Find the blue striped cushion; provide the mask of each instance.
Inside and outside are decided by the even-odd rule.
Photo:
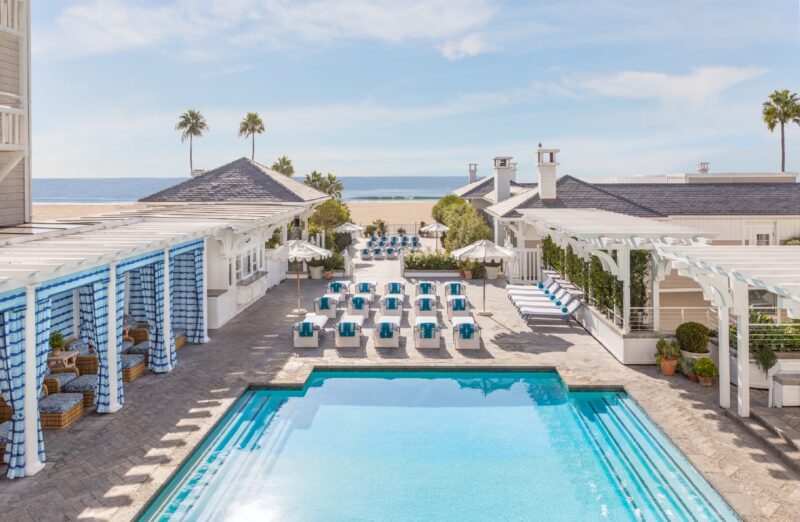
[[[458,299],[456,299],[452,300],[452,310],[455,311],[462,311],[466,310],[466,300],[462,298]]]
[[[459,332],[462,339],[472,339],[474,335],[474,325],[470,323],[463,323],[459,325]]]
[[[322,310],[326,310],[330,309],[329,297],[324,297],[319,298],[319,308]]]
[[[432,283],[426,282],[422,282],[424,283],[420,283],[420,293],[423,294],[428,294],[432,293],[433,286]]]
[[[330,290],[333,293],[340,293],[342,290],[343,284],[340,282],[333,282],[329,284]]]
[[[432,323],[422,323],[419,325],[420,329],[420,333],[421,337],[426,339],[430,339],[434,338],[436,329],[436,324],[431,322]]]
[[[353,309],[360,310],[364,308],[365,300],[364,298],[359,296],[354,296],[356,297],[351,298],[351,305]]]
[[[358,284],[358,293],[370,293],[371,289],[371,287],[370,283],[366,282],[362,282]]]
[[[421,299],[418,301],[419,305],[419,310],[422,311],[428,311],[432,310],[432,299]]]
[[[392,338],[393,334],[393,325],[390,323],[380,323],[379,336],[381,338]]]
[[[386,310],[395,310],[398,308],[399,304],[399,300],[396,298],[386,298],[384,301]]]
[[[301,322],[297,325],[300,338],[301,337],[313,337],[313,331],[314,327],[313,323],[305,321],[306,322]]]
[[[455,282],[449,284],[449,291],[450,295],[460,295],[461,293],[461,287],[460,283]]]
[[[340,322],[338,326],[339,335],[343,337],[354,337],[356,333],[356,324],[351,322]]]
[[[403,289],[402,288],[402,284],[398,282],[391,282],[388,286],[388,293],[391,294],[398,294],[402,293]]]

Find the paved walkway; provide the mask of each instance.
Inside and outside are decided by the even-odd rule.
[[[374,348],[370,339],[362,348],[336,350],[331,332],[324,336],[321,349],[293,350],[289,326],[296,320],[285,315],[294,305],[294,284],[287,282],[270,291],[263,299],[213,335],[207,345],[188,345],[179,352],[179,367],[169,375],[147,375],[126,386],[126,405],[119,413],[104,416],[89,414],[65,431],[46,432],[47,466],[39,475],[21,480],[0,479],[0,520],[129,520],[146,503],[249,383],[279,383],[301,385],[315,366],[390,366],[555,367],[568,385],[622,385],[740,513],[748,520],[796,520],[800,509],[800,478],[762,448],[743,429],[714,405],[716,390],[702,388],[682,377],[662,378],[653,367],[624,367],[582,329],[553,322],[531,330],[516,316],[500,285],[487,286],[488,308],[496,312],[493,317],[479,317],[486,346],[478,352],[456,352],[448,334],[441,349],[419,352],[408,342],[398,350]],[[398,276],[398,262],[382,261],[358,264],[357,279],[385,281]],[[310,308],[312,298],[322,293],[323,282],[303,281],[305,305]],[[470,286],[467,294],[474,306],[480,306],[481,286]],[[402,335],[412,335],[406,316]]]

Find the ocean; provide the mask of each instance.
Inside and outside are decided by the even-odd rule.
[[[134,202],[143,197],[168,187],[186,179],[184,178],[67,178],[63,179],[33,179],[33,203],[84,203],[89,204]],[[466,176],[450,176],[444,177],[426,176],[392,176],[388,177],[344,177],[340,178],[344,185],[343,200],[382,200],[391,201],[437,199],[451,192],[469,181]],[[294,178],[302,182],[304,178]]]

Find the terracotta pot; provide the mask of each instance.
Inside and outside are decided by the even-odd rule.
[[[472,278],[472,271],[466,270],[464,270],[463,275],[464,279],[469,280],[473,279]]]
[[[666,376],[673,376],[675,373],[677,368],[678,362],[677,360],[661,359],[660,363],[661,369],[662,374]]]
[[[694,374],[692,374],[687,376],[690,381],[697,383],[698,381],[698,376]]]
[[[713,381],[713,377],[710,377],[698,376],[699,383],[703,386],[705,387],[709,387],[712,385]]]
[[[327,280],[332,280],[333,278],[333,271],[325,271],[324,274],[324,278]]]

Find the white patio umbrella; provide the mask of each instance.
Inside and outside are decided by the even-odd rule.
[[[484,263],[489,262],[509,261],[515,258],[515,253],[508,249],[499,246],[488,240],[480,240],[472,244],[451,252],[451,256],[458,260],[469,260],[480,261]],[[483,310],[476,313],[483,316],[491,316],[492,312],[486,310],[486,291],[485,286],[486,278],[486,274],[484,269],[483,284]]]
[[[450,229],[448,227],[442,224],[438,223],[434,223],[423,227],[419,230],[422,232],[429,233],[436,233],[436,249],[438,252],[439,246],[439,236],[440,234],[448,231]]]
[[[333,229],[334,232],[339,233],[350,233],[350,234],[354,233],[363,232],[364,228],[358,225],[351,223],[345,223]]]
[[[290,312],[294,315],[301,315],[306,313],[305,309],[301,308],[300,277],[300,262],[327,258],[331,256],[331,252],[323,248],[314,245],[308,242],[300,240],[291,240],[275,250],[271,257],[282,260],[286,260],[296,262],[296,278],[297,300],[297,308]]]

